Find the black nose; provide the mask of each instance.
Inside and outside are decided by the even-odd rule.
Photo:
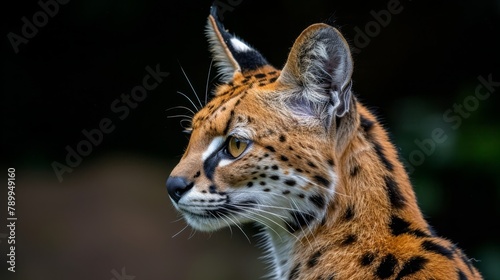
[[[167,179],[166,186],[169,194],[172,199],[177,203],[181,198],[183,194],[193,187],[194,183],[190,182],[189,182],[183,177],[178,177],[172,176]]]

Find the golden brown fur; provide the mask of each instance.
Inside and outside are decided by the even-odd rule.
[[[167,185],[174,204],[193,228],[211,231],[222,227],[251,222],[261,225],[267,244],[268,256],[273,264],[273,279],[324,279],[482,279],[481,275],[459,248],[449,241],[436,235],[423,218],[409,179],[387,134],[374,115],[352,95],[350,78],[353,68],[348,46],[340,33],[332,27],[322,24],[315,24],[305,30],[296,40],[283,70],[278,70],[253,53],[255,49],[227,35],[213,13],[209,18],[208,30],[214,54],[221,61],[226,81],[215,90],[215,97],[193,117],[191,139],[183,157],[172,173]],[[244,152],[234,157],[228,152],[228,141],[235,137],[244,142]],[[247,53],[251,58],[240,58]],[[241,65],[250,65],[247,70]]]

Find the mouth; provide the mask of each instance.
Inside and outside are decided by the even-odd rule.
[[[242,202],[234,203],[227,203],[220,205],[216,205],[212,206],[208,205],[203,207],[183,204],[178,205],[180,212],[186,215],[191,215],[196,217],[205,218],[215,218],[219,215],[235,214],[246,211],[252,208],[256,207],[257,203],[253,200],[247,200]]]
[[[189,224],[194,228],[204,231],[208,231],[215,230],[222,227],[228,222],[231,223],[243,223],[247,220],[245,218],[245,213],[248,213],[251,209],[256,207],[256,201],[251,200],[234,203],[228,203],[211,207],[207,206],[202,207],[198,206],[179,204],[178,207],[179,212],[183,215],[188,224]],[[225,223],[220,223],[221,220],[227,221]]]

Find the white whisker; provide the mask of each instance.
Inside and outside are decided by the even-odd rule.
[[[213,59],[211,59],[208,71],[206,86],[205,91],[205,104],[207,104],[208,100],[208,88],[209,82],[211,71],[212,66],[213,62]]]
[[[300,211],[298,206],[294,199],[292,198],[290,198],[291,205],[292,209],[294,204],[296,210],[298,210],[294,213],[301,215],[301,216],[306,223],[306,227],[307,227],[311,234],[312,236],[312,231],[310,227],[310,225],[304,215],[304,214],[308,214],[306,212]],[[310,247],[312,248],[312,245],[307,235],[308,234],[304,234],[304,236]],[[304,229],[302,228],[301,227],[301,231],[304,232]],[[293,206],[292,204],[293,202]]]
[[[227,217],[232,223],[234,225],[241,231],[246,238],[251,245],[251,243],[250,239],[238,223],[233,220],[229,217]],[[231,216],[237,220],[237,218],[231,213],[229,213]]]
[[[231,228],[231,223],[230,223],[224,218],[225,217],[229,220],[234,223],[234,222],[225,215],[222,213],[217,213],[217,217],[221,219],[216,219],[219,220],[223,220],[227,225],[229,229],[229,230],[232,238],[233,234],[232,227]],[[221,215],[225,216],[223,218]],[[219,222],[220,225],[220,221]]]
[[[184,118],[188,120],[192,119],[191,118],[191,116],[185,115],[170,115],[172,116],[167,116],[167,118]]]
[[[187,95],[179,91],[177,91],[177,93],[183,96],[189,101],[196,111],[199,111],[201,108],[202,107],[198,108],[197,106]]]
[[[250,210],[256,210],[256,208],[251,208],[245,211],[248,213],[246,215],[243,213],[232,210],[228,210],[234,213],[236,213],[243,216],[255,221],[260,224],[266,226],[271,230],[282,240],[282,239],[278,232],[270,226],[264,221],[260,220],[255,217],[251,215],[255,215],[265,219],[276,225],[281,228],[288,233],[287,229],[275,221],[271,219],[270,218],[258,213],[247,211]],[[295,237],[292,233],[291,235]]]
[[[189,227],[189,224],[188,224],[178,232],[171,237],[172,238],[174,238],[181,233],[187,228]]]
[[[188,240],[194,237],[194,236],[196,232],[196,230],[192,228],[191,227],[191,232],[189,238],[188,236]]]
[[[185,106],[177,106],[170,108],[166,109],[166,111],[168,111],[176,109],[183,109],[188,111],[194,116],[196,112],[189,108]]]
[[[203,104],[199,98],[198,95],[191,82],[184,70],[182,66],[180,66],[181,70],[182,70],[183,74],[184,75],[192,90],[195,96],[199,103],[201,109],[203,106]]]

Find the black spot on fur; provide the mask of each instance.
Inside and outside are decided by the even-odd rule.
[[[257,73],[259,74],[255,74],[254,77],[258,79],[263,78],[267,77],[266,76],[266,74],[262,73]]]
[[[248,187],[252,187],[253,186],[253,182],[248,182],[246,186]]]
[[[295,265],[291,271],[288,279],[291,280],[297,279],[299,275],[300,263],[296,264],[298,265]]]
[[[276,165],[274,165],[270,167],[274,170],[278,170],[280,168]]]
[[[346,221],[349,221],[353,219],[355,214],[354,211],[353,207],[352,206],[348,206],[343,216]]]
[[[458,269],[457,276],[458,274],[458,279],[461,280],[468,280],[468,277],[465,275],[463,271],[459,270]]]
[[[318,250],[310,257],[307,263],[307,266],[310,268],[314,267],[318,262],[319,257],[321,257],[322,253],[320,250]]]
[[[280,159],[283,161],[288,161],[289,160],[286,156],[282,155],[281,154]]]
[[[398,274],[395,279],[399,280],[403,279],[403,277],[413,274],[423,269],[425,265],[429,260],[421,256],[414,256],[404,263],[402,268],[401,270]]]
[[[375,259],[375,255],[372,253],[365,253],[362,257],[360,261],[360,264],[363,266],[367,266],[371,264],[374,260]]]
[[[324,198],[320,195],[312,195],[314,196],[310,196],[309,199],[311,202],[319,208],[322,209],[325,207],[325,202]]]
[[[391,277],[395,272],[395,267],[397,266],[398,262],[396,258],[393,254],[387,254],[387,255],[383,257],[379,265],[376,270],[376,274],[379,278],[384,279]]]
[[[286,142],[286,137],[284,135],[280,135],[279,140],[281,142]]]
[[[311,167],[316,168],[318,167],[313,163],[314,162],[308,161],[308,162],[307,164]]]
[[[389,199],[392,206],[393,207],[397,209],[401,209],[405,204],[405,202],[406,202],[404,197],[400,191],[398,184],[395,182],[393,178],[389,176],[385,176],[384,181],[385,179],[386,190],[388,194]]]
[[[374,122],[365,117],[366,116],[360,115],[360,125],[362,129],[363,129],[365,133],[369,133],[372,128],[373,128]]]
[[[279,180],[280,177],[277,175],[271,175],[269,178],[273,180]]]
[[[194,174],[193,178],[196,178],[200,176],[201,174],[200,170],[199,172],[198,170],[195,175]]]
[[[342,246],[346,246],[354,243],[357,239],[357,237],[353,234],[349,234],[341,243]]]
[[[327,188],[331,187],[330,186],[330,181],[324,177],[319,175],[315,175],[314,177],[315,181],[321,185],[322,185]]]
[[[350,174],[351,177],[355,177],[357,174],[358,176],[358,174],[360,170],[360,166],[359,165],[355,165],[351,167]]]
[[[390,222],[389,227],[391,230],[392,234],[397,236],[398,235],[402,234],[407,233],[411,230],[409,229],[410,223],[401,218],[398,217],[393,215]]]
[[[296,181],[292,179],[287,179],[283,182],[287,185],[290,186],[294,186],[296,185]]]
[[[290,191],[289,190],[285,190],[281,193],[285,195],[290,193]]]
[[[271,146],[266,146],[265,148],[270,151],[274,153],[275,152],[276,152],[275,148]]]
[[[374,148],[380,160],[383,164],[389,171],[393,171],[394,166],[393,165],[388,159],[385,155],[384,152],[385,152],[382,146],[376,141],[372,139],[372,141],[371,141],[374,146]]]
[[[392,234],[396,236],[402,234],[409,234],[413,235],[417,237],[429,237],[429,234],[417,229],[411,229],[410,227],[410,223],[407,221],[397,216],[393,215],[390,222],[389,227],[391,231]]]
[[[330,166],[334,166],[334,160],[332,159],[328,159],[327,162]]]
[[[269,79],[269,83],[272,83],[276,81],[277,79],[277,77],[272,77],[274,78]]]
[[[453,252],[449,249],[432,241],[428,240],[422,242],[421,246],[424,250],[438,254],[444,256],[449,259],[453,259]]]

